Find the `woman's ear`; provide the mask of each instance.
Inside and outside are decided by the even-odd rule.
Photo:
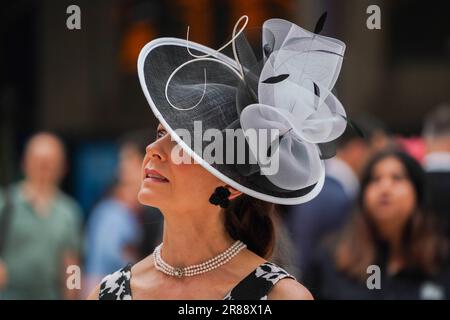
[[[232,200],[236,198],[242,194],[243,193],[239,191],[232,187],[228,185],[226,185],[226,187],[229,191],[230,193],[229,200]]]

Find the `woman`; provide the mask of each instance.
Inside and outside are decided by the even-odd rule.
[[[287,21],[276,19],[266,21],[263,28],[264,61],[258,63],[242,32],[248,20],[245,15],[236,24],[231,42],[234,60],[215,50],[185,40],[170,38],[156,39],[145,46],[139,55],[138,68],[141,85],[153,112],[160,122],[155,141],[147,147],[142,167],[142,184],[138,196],[140,203],[159,208],[164,216],[163,241],[151,255],[133,266],[129,265],[105,278],[91,295],[93,299],[311,299],[312,295],[285,270],[269,261],[274,247],[274,230],[271,217],[275,204],[298,204],[313,198],[322,188],[324,176],[323,159],[331,155],[318,145],[334,140],[346,129],[345,113],[341,104],[330,92],[339,72],[345,45],[340,41],[311,33]],[[237,27],[242,20],[245,25],[237,32]]]
[[[446,284],[437,280],[445,257],[446,249],[445,241],[436,231],[425,207],[425,175],[419,163],[407,154],[396,150],[386,150],[375,155],[369,162],[362,177],[360,194],[358,200],[359,209],[344,230],[334,246],[329,245],[319,253],[305,280],[317,297],[328,299],[442,299],[448,295]]]

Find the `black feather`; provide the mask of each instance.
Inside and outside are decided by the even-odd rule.
[[[357,124],[348,118],[344,116],[342,116],[347,122],[348,124],[357,134],[359,136],[362,138],[365,138],[365,136],[361,129],[357,126]]]
[[[317,34],[319,34],[322,30],[324,26],[326,20],[327,14],[327,12],[324,12],[318,20],[314,29],[314,33]]]
[[[282,81],[289,77],[289,74],[283,74],[276,76],[267,78],[266,80],[262,81],[262,83],[270,84],[274,84]]]
[[[313,81],[314,89],[314,94],[318,97],[320,97],[320,91],[318,85],[314,82]]]
[[[319,52],[331,54],[339,56],[343,58],[344,56],[338,53],[326,50],[323,50],[320,49],[316,50],[308,50],[304,52]]]

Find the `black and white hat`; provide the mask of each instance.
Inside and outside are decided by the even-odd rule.
[[[334,141],[345,131],[347,120],[344,108],[332,92],[341,68],[345,44],[339,40],[319,35],[325,19],[326,14],[320,18],[314,34],[288,21],[280,19],[269,19],[262,26],[262,59],[258,61],[243,33],[248,21],[247,15],[240,18],[234,27],[233,36],[229,43],[217,50],[184,39],[172,38],[158,38],[147,44],[140,53],[138,61],[138,72],[141,86],[155,116],[185,153],[215,176],[236,189],[255,198],[278,204],[297,204],[312,200],[322,189],[325,176],[324,160],[335,155]],[[228,57],[223,51],[231,47],[232,55]]]

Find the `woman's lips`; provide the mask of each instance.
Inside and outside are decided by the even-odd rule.
[[[162,175],[157,171],[153,169],[145,168],[145,172],[144,181],[147,182],[157,182],[162,183],[169,182],[169,180]]]
[[[387,197],[383,197],[378,200],[378,204],[381,206],[387,206],[392,204],[392,199]]]

